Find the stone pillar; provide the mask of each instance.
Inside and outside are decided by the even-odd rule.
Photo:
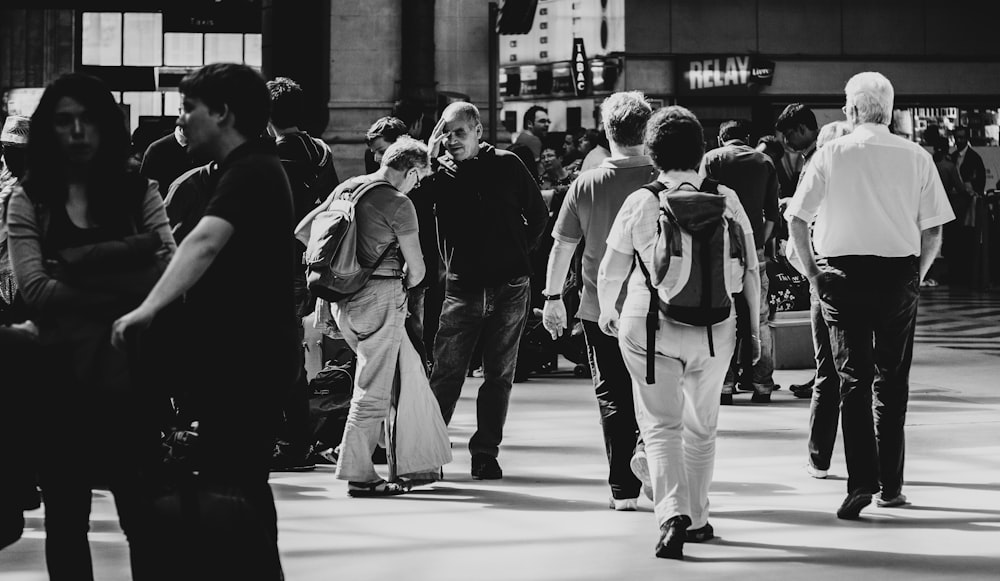
[[[401,55],[402,79],[400,90],[400,98],[408,98],[423,104],[428,120],[433,119],[436,97],[435,52],[435,0],[402,0],[402,20],[405,24],[401,29],[402,47]],[[424,129],[424,137],[428,137],[433,127],[433,123],[426,123]]]
[[[489,51],[488,19],[489,13],[488,0],[438,0],[436,7],[435,29],[437,86],[438,91],[462,93],[469,96],[471,101],[480,109],[484,127],[488,123]]]
[[[329,120],[323,137],[332,147],[339,176],[343,179],[364,173],[364,135],[373,121],[388,114],[398,94],[401,76],[402,24],[402,11],[400,4],[411,0],[330,0],[330,46],[328,63],[330,83]]]

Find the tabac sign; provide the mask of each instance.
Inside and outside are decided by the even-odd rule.
[[[574,38],[571,64],[574,89],[575,95],[580,96],[589,95],[592,91],[592,80],[589,61],[587,59],[583,38]]]
[[[678,94],[695,95],[742,95],[755,92],[765,85],[771,85],[775,70],[775,63],[755,55],[726,55],[698,58],[679,58],[677,62],[681,78],[678,84]]]

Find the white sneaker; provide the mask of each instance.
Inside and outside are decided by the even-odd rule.
[[[909,503],[908,502],[907,497],[901,493],[895,497],[887,499],[883,497],[876,501],[877,506],[882,507],[891,508],[903,506]]]
[[[613,509],[616,511],[636,511],[638,507],[638,498],[616,499],[612,497],[609,500],[609,508]]]
[[[806,463],[805,469],[808,474],[812,477],[818,479],[826,479],[828,475],[828,471],[819,469],[813,466],[810,461]]]
[[[630,467],[633,473],[642,483],[642,490],[644,494],[649,500],[653,501],[653,492],[646,454],[643,450],[637,450],[634,454],[630,461]]]

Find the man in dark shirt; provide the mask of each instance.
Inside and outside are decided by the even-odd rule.
[[[186,148],[184,136],[179,127],[172,132],[158,139],[149,145],[144,154],[140,168],[140,175],[158,182],[160,195],[166,197],[170,184],[182,174],[198,165],[189,154]]]
[[[294,81],[286,77],[278,77],[267,83],[271,98],[271,110],[268,133],[275,138],[278,155],[291,185],[295,224],[302,220],[319,202],[332,192],[339,182],[334,166],[332,152],[326,143],[299,129],[299,120],[305,106],[301,87]],[[304,347],[301,352],[298,376],[290,389],[284,392],[283,410],[284,424],[275,446],[271,469],[277,471],[300,471],[314,469],[315,465],[311,458],[313,440],[309,419],[309,392],[305,366]],[[293,259],[295,271],[295,306],[298,317],[303,317],[312,312],[314,303],[306,285],[306,270],[302,257],[306,246],[295,239],[296,250]],[[299,323],[301,341],[305,331]]]
[[[180,84],[184,111],[177,121],[187,138],[189,151],[220,163],[215,188],[200,222],[184,240],[158,283],[139,307],[114,323],[112,341],[122,347],[133,333],[148,326],[160,311],[186,293],[188,357],[182,364],[191,371],[190,383],[198,414],[199,488],[220,503],[212,513],[203,512],[202,526],[192,530],[164,531],[163,550],[171,554],[163,565],[185,571],[201,570],[207,578],[281,579],[274,500],[267,481],[279,407],[280,392],[289,387],[296,373],[298,343],[293,305],[293,215],[291,190],[272,141],[261,138],[267,123],[270,98],[264,80],[250,66],[220,63],[206,66],[184,78]]]
[[[468,443],[472,456],[472,476],[476,479],[500,479],[503,473],[496,459],[502,438],[519,345],[529,302],[530,250],[536,246],[544,230],[548,212],[534,178],[516,155],[481,142],[483,130],[478,109],[467,102],[449,104],[431,135],[430,148],[433,153],[442,143],[448,152],[437,160],[437,169],[411,197],[417,206],[433,204],[437,215],[442,256],[447,269],[445,298],[434,348],[434,364],[431,383],[447,424],[453,415],[477,342],[482,342],[484,378],[477,400],[478,429]]]
[[[773,379],[773,357],[770,332],[767,322],[769,316],[766,267],[764,248],[779,218],[777,201],[778,183],[775,169],[769,157],[749,146],[750,128],[748,121],[734,120],[721,124],[718,140],[721,147],[707,153],[703,159],[701,173],[735,190],[752,225],[761,281],[760,304],[760,332],[761,356],[756,365],[752,363],[750,350],[742,348],[738,345],[723,387],[723,403],[731,403],[734,386],[737,380],[748,389],[752,383],[752,402],[763,403],[770,401],[771,391],[776,388]],[[743,378],[737,378],[737,371],[742,366]]]

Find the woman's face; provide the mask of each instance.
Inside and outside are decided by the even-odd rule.
[[[53,123],[57,144],[69,161],[74,164],[87,164],[94,160],[99,149],[101,137],[99,128],[92,116],[81,103],[70,97],[63,97],[57,102],[53,117]]]

